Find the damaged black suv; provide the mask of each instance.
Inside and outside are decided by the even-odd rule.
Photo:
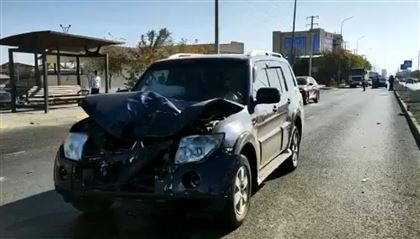
[[[73,125],[67,137],[57,152],[54,169],[55,190],[62,195],[64,200],[83,212],[97,212],[110,208],[115,200],[123,198],[147,199],[163,201],[200,199],[219,206],[220,211],[228,226],[240,226],[249,211],[251,193],[280,165],[292,170],[297,167],[300,141],[303,128],[303,103],[295,77],[287,61],[279,55],[272,53],[253,52],[246,55],[180,55],[156,62],[146,70],[131,91],[89,96],[80,104],[89,117]]]

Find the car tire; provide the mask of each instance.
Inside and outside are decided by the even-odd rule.
[[[291,140],[289,148],[292,154],[287,160],[286,159],[285,166],[286,170],[290,172],[295,170],[296,169],[298,165],[298,161],[300,148],[300,140],[301,138],[300,133],[296,126],[294,126],[292,132]]]
[[[230,229],[234,229],[240,226],[244,221],[248,213],[250,205],[250,200],[252,188],[252,178],[250,166],[248,160],[243,154],[238,162],[233,171],[228,197],[224,208],[222,214],[223,227]]]
[[[314,103],[318,103],[320,98],[320,93],[319,91],[314,99]]]
[[[81,200],[73,201],[70,203],[74,206],[73,207],[82,212],[88,214],[95,214],[99,213],[104,212],[110,209],[113,203],[113,201],[109,199],[83,199]]]
[[[307,93],[304,93],[302,96],[303,100],[303,104],[306,105],[307,105],[309,101],[308,98],[309,98]]]

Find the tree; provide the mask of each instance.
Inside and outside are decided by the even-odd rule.
[[[412,72],[411,72],[410,76],[415,78],[420,79],[420,70],[416,70]]]
[[[344,50],[333,52],[324,52],[321,57],[313,58],[313,63],[314,69],[317,69],[313,76],[315,77],[320,84],[333,85],[337,83],[339,79],[347,79],[350,72],[351,68],[356,67],[364,67],[369,70],[372,68],[371,63],[367,60],[361,56],[353,54],[351,52]],[[308,75],[308,67],[309,63],[307,58],[300,58],[295,62],[294,69],[296,75]]]

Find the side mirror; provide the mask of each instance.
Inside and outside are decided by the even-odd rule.
[[[278,103],[280,100],[280,93],[278,89],[276,88],[266,87],[268,88],[260,88],[257,92],[257,97],[256,95],[257,100],[256,104],[271,104]]]

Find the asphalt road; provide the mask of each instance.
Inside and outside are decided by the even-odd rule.
[[[0,209],[0,238],[218,238],[222,237],[231,238],[420,238],[420,153],[403,116],[399,115],[400,109],[393,94],[381,89],[363,92],[359,89],[342,89],[322,92],[320,103],[306,106],[305,127],[301,148],[299,169],[286,175],[280,169],[265,183],[253,197],[250,213],[245,224],[235,231],[223,231],[212,218],[194,215],[186,217],[179,213],[183,208],[172,209],[158,204],[130,203],[118,203],[113,211],[96,217],[84,216],[67,204],[53,191],[52,172],[54,153],[70,125],[47,127],[32,126],[21,130],[2,132],[0,140],[0,166],[1,194]]]

